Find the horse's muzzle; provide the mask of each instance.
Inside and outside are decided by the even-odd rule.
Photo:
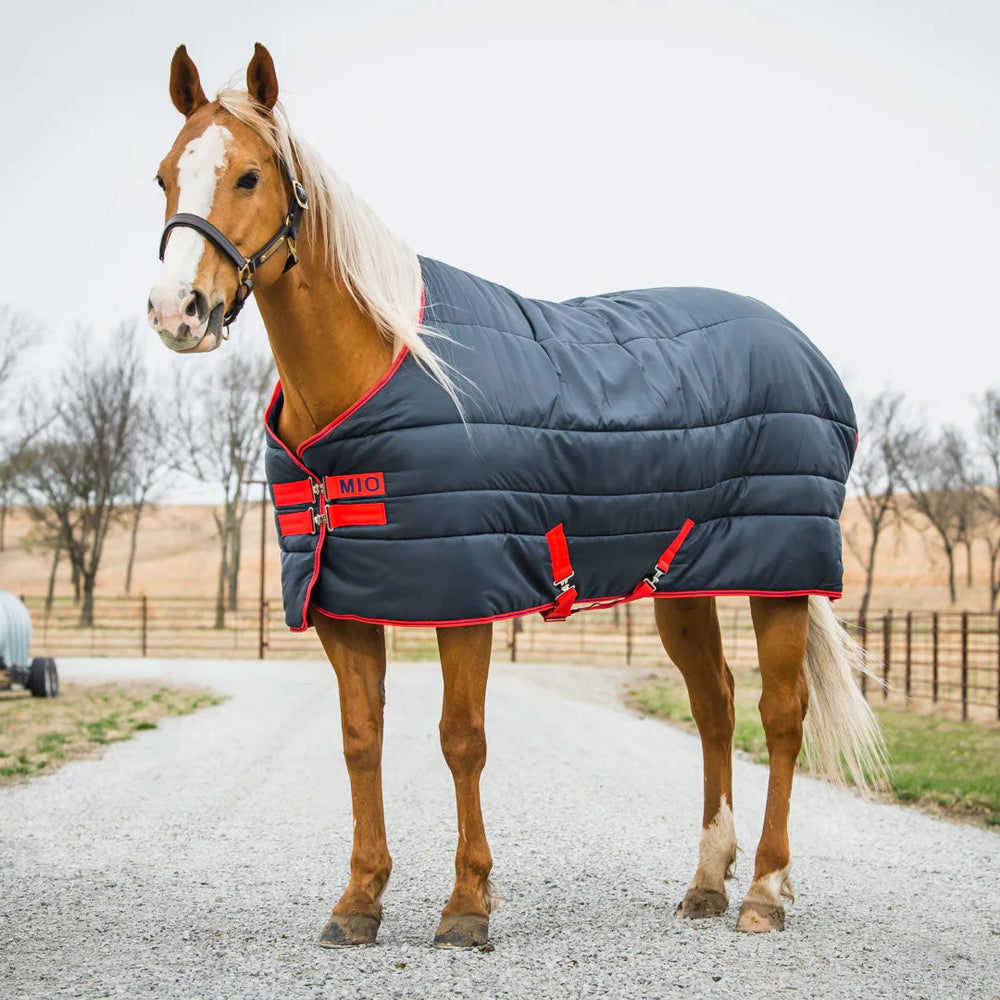
[[[216,349],[222,341],[222,323],[226,305],[221,302],[210,308],[208,297],[200,289],[182,288],[171,294],[160,288],[154,289],[148,301],[148,321],[167,347],[178,353],[203,353]]]

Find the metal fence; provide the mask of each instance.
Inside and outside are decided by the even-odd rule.
[[[280,601],[245,600],[226,615],[224,628],[216,628],[214,600],[205,598],[97,598],[93,626],[79,626],[79,605],[59,599],[47,610],[42,598],[25,597],[35,625],[34,655],[241,658],[322,658],[322,649],[314,632],[291,634],[284,625]],[[1000,719],[1000,615],[968,612],[889,612],[869,615],[867,623],[850,625],[878,665],[885,685],[865,684],[868,699],[909,707],[937,706],[964,719],[975,716]],[[666,661],[655,628],[650,600],[612,609],[591,611],[561,623],[545,623],[538,615],[498,623],[494,630],[494,656],[500,659],[662,666]],[[757,669],[756,644],[746,601],[720,602],[720,617],[727,660],[735,671]],[[437,654],[434,629],[387,628],[389,658],[405,659],[432,658]]]

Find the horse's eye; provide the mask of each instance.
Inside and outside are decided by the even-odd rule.
[[[259,178],[258,174],[254,172],[248,172],[240,177],[237,182],[237,187],[243,189],[252,190],[257,186]]]
[[[165,183],[161,175],[157,175],[155,179],[160,188],[165,191]]]

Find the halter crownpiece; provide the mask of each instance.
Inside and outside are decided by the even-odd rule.
[[[307,195],[305,189],[295,176],[287,163],[283,164],[292,192],[287,213],[282,226],[262,248],[246,258],[229,238],[205,218],[191,213],[177,213],[168,219],[162,232],[159,250],[159,259],[163,261],[169,233],[173,228],[182,227],[194,229],[202,235],[232,262],[238,273],[239,282],[232,306],[223,318],[223,324],[227,327],[236,319],[253,290],[252,276],[273,254],[283,243],[287,243],[288,255],[283,273],[291,269],[298,261],[295,244],[300,229],[303,213],[308,207]]]

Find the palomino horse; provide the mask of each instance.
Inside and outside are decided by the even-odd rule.
[[[448,371],[420,327],[422,293],[419,261],[289,129],[280,104],[273,62],[259,44],[247,71],[247,92],[226,90],[210,103],[183,45],[173,56],[170,96],[186,121],[156,176],[166,195],[168,224],[161,246],[162,272],[149,300],[149,320],[169,348],[190,353],[214,350],[251,290],[255,291],[280,377],[283,399],[274,433],[292,458],[308,440],[371,397],[406,351],[421,365],[426,377],[454,390]],[[760,707],[769,753],[769,780],[764,821],[751,884],[739,910],[738,930],[767,931],[784,928],[784,897],[790,897],[787,823],[791,788],[808,706],[813,746],[824,769],[839,776],[842,759],[859,785],[879,772],[883,756],[876,724],[855,683],[862,659],[832,614],[829,599],[811,590],[787,596],[749,594],[762,680]],[[383,818],[381,763],[386,656],[383,627],[369,620],[310,613],[307,594],[305,608],[339,679],[344,751],[351,786],[355,830],[349,882],[321,936],[324,946],[374,943],[391,866]],[[704,749],[704,805],[699,864],[678,911],[685,918],[719,917],[728,907],[725,880],[731,876],[737,848],[732,813],[731,751],[734,722],[733,677],[725,662],[714,595],[656,600],[655,619],[665,649],[684,678]],[[493,895],[489,879],[492,861],[481,815],[479,781],[485,762],[484,703],[492,640],[492,621],[437,628],[444,689],[440,733],[443,753],[454,778],[459,826],[455,884],[434,940],[441,945],[473,946],[486,942]],[[313,509],[294,513],[310,522],[301,531],[314,534]],[[652,592],[667,564],[660,564],[645,593]]]

